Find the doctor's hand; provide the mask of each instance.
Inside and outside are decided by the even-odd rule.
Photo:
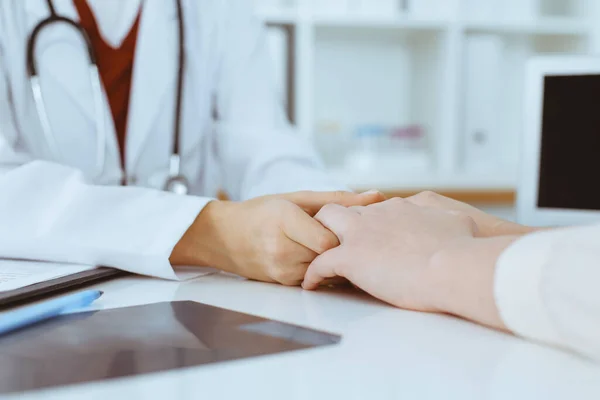
[[[346,208],[334,205],[324,207],[315,218],[337,235],[342,245],[321,255],[311,263],[302,286],[308,290],[315,290],[323,280],[334,277],[344,277],[361,289],[382,300],[398,307],[417,311],[438,312],[437,296],[444,284],[440,271],[433,266],[432,261],[438,252],[461,243],[473,241],[478,231],[474,219],[464,213],[417,206],[410,201],[397,198],[367,207]]]
[[[290,194],[262,197],[242,202],[225,202],[215,201],[207,205],[175,248],[170,261],[176,265],[199,265],[210,266],[254,280],[280,283],[286,285],[299,285],[302,281],[309,265],[318,255],[339,245],[337,237],[312,217],[326,204],[339,204],[343,206],[363,206],[385,200],[384,196],[377,192],[358,194],[343,192],[320,193],[314,192],[299,192]]]

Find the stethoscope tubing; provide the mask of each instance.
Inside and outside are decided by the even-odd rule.
[[[88,34],[82,26],[74,20],[57,14],[52,0],[46,0],[50,12],[49,16],[36,25],[29,36],[27,43],[27,71],[37,112],[41,123],[45,139],[54,157],[62,160],[62,156],[50,123],[41,87],[35,51],[37,41],[43,30],[54,24],[65,24],[75,29],[84,40],[88,56],[90,81],[92,85],[94,108],[96,120],[97,152],[96,156],[97,162],[97,174],[101,175],[104,168],[107,136],[103,103],[101,79],[92,42]],[[177,91],[173,132],[173,140],[171,154],[169,161],[169,177],[165,185],[167,190],[172,182],[188,184],[186,179],[181,173],[181,125],[183,101],[183,89],[186,64],[185,55],[185,31],[183,11],[181,0],[176,0],[176,4],[178,23],[178,35],[179,47],[178,62]]]

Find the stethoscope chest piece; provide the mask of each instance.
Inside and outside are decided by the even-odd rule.
[[[164,188],[165,191],[175,194],[180,195],[187,195],[189,192],[189,182],[181,172],[181,157],[177,154],[173,154],[170,159],[169,172],[169,176],[166,181]]]
[[[170,177],[167,181],[165,185],[164,190],[171,193],[179,195],[189,195],[189,184],[186,178],[181,175],[177,175],[179,176]]]

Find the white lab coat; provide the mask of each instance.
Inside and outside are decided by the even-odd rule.
[[[123,177],[114,127],[105,96],[104,115],[108,131],[104,172],[94,177],[96,146],[95,117],[84,45],[79,35],[67,26],[53,26],[42,33],[36,48],[37,63],[50,120],[62,157],[55,160],[43,135],[26,74],[26,43],[33,27],[50,13],[44,0],[1,0],[0,5],[0,231],[0,258],[36,259],[110,266],[144,274],[173,278],[168,258],[173,247],[200,211],[220,187],[234,199],[242,200],[260,195],[301,190],[333,190],[342,188],[323,171],[310,145],[295,133],[288,124],[272,74],[263,25],[253,16],[251,2],[246,0],[183,0],[186,32],[186,67],[182,122],[183,172],[190,182],[192,196],[183,198],[142,188],[162,189],[168,174],[168,164],[173,135],[178,43],[175,0],[145,0],[141,16],[133,72],[126,146],[126,178],[138,188],[115,187]],[[58,13],[78,21],[78,16],[71,0],[53,0]],[[212,121],[213,107],[219,115],[218,124]]]

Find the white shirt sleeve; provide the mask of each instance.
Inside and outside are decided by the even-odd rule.
[[[0,259],[22,259],[112,267],[139,274],[175,280],[177,277],[169,261],[172,250],[203,208],[212,199],[192,196],[181,196],[159,191],[134,187],[98,186],[86,184],[81,173],[75,169],[48,162],[34,161],[4,173],[0,175]]]
[[[495,281],[495,295],[500,314],[507,327],[517,334],[530,339],[573,350],[593,358],[600,360],[600,225],[539,232],[520,239],[505,251],[498,260]]]

